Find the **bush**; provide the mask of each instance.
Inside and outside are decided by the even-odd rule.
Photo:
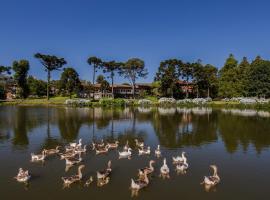
[[[138,102],[139,105],[142,106],[148,106],[152,104],[152,101],[147,99],[140,99]]]
[[[109,106],[124,106],[126,105],[126,101],[123,99],[117,99],[107,98],[103,98],[105,99],[100,99],[99,102],[100,105],[104,107]]]
[[[173,98],[169,98],[163,97],[158,100],[159,105],[172,105],[176,104],[176,100]]]

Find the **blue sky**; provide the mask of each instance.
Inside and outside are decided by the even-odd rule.
[[[65,58],[70,66],[74,67],[78,71],[81,78],[89,80],[92,76],[92,71],[86,62],[87,58],[94,55],[106,60],[125,61],[129,58],[138,57],[144,60],[149,72],[148,78],[138,82],[151,82],[161,60],[172,58],[177,58],[187,61],[195,61],[200,58],[204,63],[211,63],[218,67],[222,66],[227,56],[232,53],[240,60],[244,55],[251,59],[258,55],[270,60],[270,1],[254,0],[148,0],[23,0],[0,0],[0,65],[10,65],[15,59],[28,59],[32,65],[29,73],[37,77],[44,79],[46,75],[38,61],[33,58],[33,54],[37,52],[56,55]],[[59,72],[53,73],[53,78],[59,77]],[[122,78],[117,78],[117,82],[122,82]]]

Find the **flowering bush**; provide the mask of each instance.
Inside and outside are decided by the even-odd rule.
[[[151,105],[152,103],[152,101],[147,99],[140,99],[138,102],[138,104],[142,106],[145,105]]]
[[[65,102],[66,105],[77,106],[89,106],[91,103],[91,101],[86,99],[67,99]]]
[[[160,105],[171,105],[176,103],[176,100],[173,98],[169,98],[163,97],[159,99],[158,102]]]

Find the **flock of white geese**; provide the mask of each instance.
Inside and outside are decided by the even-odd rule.
[[[82,146],[82,140],[80,139],[78,143],[70,143],[66,146],[62,152],[60,152],[60,146],[58,146],[54,149],[45,149],[39,154],[31,154],[31,162],[37,162],[44,161],[48,156],[59,155],[61,160],[65,159],[66,165],[66,170],[75,165],[79,165],[82,161],[81,154],[87,151],[86,145]],[[149,177],[154,171],[154,160],[150,160],[149,166],[138,170],[138,177],[134,179],[131,179],[130,189],[137,191],[148,186],[150,181]],[[106,153],[111,150],[116,149],[120,146],[118,141],[111,143],[105,143],[102,139],[101,142],[97,143],[92,142],[92,148],[96,153],[96,155]],[[110,179],[110,176],[112,172],[112,165],[111,161],[108,161],[107,166],[104,170],[98,171],[96,177],[98,187],[108,184]],[[189,167],[189,166],[185,152],[182,152],[182,154],[176,157],[172,157],[172,161],[175,166],[176,171],[179,173],[185,174]],[[217,165],[209,165],[213,170],[213,174],[209,176],[204,176],[203,181],[200,183],[203,184],[207,190],[215,186],[220,182],[220,178],[217,172]],[[80,164],[78,167],[78,173],[72,176],[66,177],[62,177],[64,187],[68,187],[72,184],[76,182],[82,181],[83,176],[82,171],[85,166]],[[21,168],[19,168],[19,173],[14,177],[18,182],[27,183],[31,180],[31,174],[28,170],[24,170]],[[135,138],[135,143],[138,150],[138,155],[150,155],[151,151],[150,147],[145,147],[144,142],[140,142]],[[120,152],[119,150],[119,158],[126,158],[130,159],[133,151],[130,147],[128,141]],[[160,177],[164,178],[169,178],[170,170],[167,164],[166,158],[163,159],[163,164],[160,168]],[[161,157],[162,151],[161,153],[160,145],[158,145],[154,152],[156,157]],[[89,186],[94,180],[94,179],[91,175],[85,183],[85,186]]]

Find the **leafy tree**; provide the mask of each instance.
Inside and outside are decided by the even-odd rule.
[[[5,74],[11,74],[10,69],[11,71],[11,67],[7,66],[0,66],[0,75]]]
[[[108,61],[110,62],[103,62],[102,65],[104,74],[105,73],[109,73],[109,77],[111,78],[111,91],[114,98],[114,80],[115,72],[119,72],[121,66],[123,66],[123,63],[112,61]]]
[[[59,70],[61,68],[67,63],[64,58],[59,58],[55,56],[42,54],[41,53],[37,53],[33,56],[36,58],[40,61],[44,68],[47,73],[47,100],[49,100],[50,86],[51,72],[55,70]]]
[[[155,81],[159,81],[160,83],[160,91],[163,96],[174,96],[174,94],[173,89],[176,88],[176,83],[178,80],[179,75],[178,70],[179,70],[181,65],[182,65],[182,61],[180,60],[174,59],[170,59],[161,62],[155,77]]]
[[[93,67],[93,75],[92,84],[94,85],[95,83],[95,75],[97,71],[98,68],[101,68],[102,64],[102,60],[101,59],[94,56],[90,57],[89,57],[87,61],[89,65]],[[93,96],[93,100],[94,98],[94,87],[93,88],[93,92],[92,90]]]
[[[240,90],[242,95],[244,96],[248,96],[248,89],[249,85],[248,81],[250,69],[250,64],[247,59],[246,57],[243,57],[242,61],[240,63],[237,68],[238,68],[237,70],[239,81],[239,88],[240,86],[239,90]]]
[[[27,83],[27,77],[30,66],[29,67],[29,62],[26,60],[21,60],[19,61],[14,61],[13,64],[12,68],[15,73],[14,75],[14,79],[19,87],[20,88],[18,93],[20,97],[25,98],[27,97],[29,93],[29,89]]]
[[[110,86],[108,81],[107,81],[103,75],[99,75],[97,78],[96,82],[99,84],[100,84],[101,89],[102,93],[103,93],[108,90]]]
[[[185,63],[181,63],[181,65],[179,65],[178,72],[179,70],[179,74],[186,82],[187,85],[189,81],[189,80],[193,78],[193,67],[191,66],[194,66],[190,63],[189,62]],[[186,98],[188,98],[189,91],[187,89],[186,92]]]
[[[238,61],[236,60],[232,54],[230,54],[221,70],[220,69],[219,76],[219,96],[224,97],[234,97],[241,96],[241,88],[239,78],[237,71],[238,70],[237,65]]]
[[[251,63],[250,70],[248,80],[249,95],[253,96],[262,97],[270,97],[270,61],[264,60],[259,57],[258,57]]]
[[[142,78],[143,78],[147,77],[148,73],[146,68],[145,70],[145,65],[144,61],[138,58],[131,58],[122,66],[120,71],[120,75],[129,80],[132,86],[133,98],[135,98],[135,88],[136,80],[141,77]]]
[[[76,70],[70,67],[66,68],[65,67],[62,73],[60,79],[61,89],[64,89],[68,94],[71,99],[71,97],[72,93],[77,92],[78,92],[81,86],[81,84],[78,73],[77,74]]]
[[[46,85],[47,85],[45,81],[41,80],[39,80],[33,77],[34,76],[29,76],[27,79],[27,83],[29,87],[29,91],[31,95],[35,95],[39,97],[46,96]]]
[[[193,64],[194,70],[194,80],[196,83],[198,91],[198,93],[205,94],[207,94],[207,97],[215,97],[217,92],[218,81],[217,74],[218,70],[216,67],[209,64],[208,64],[204,66],[199,62]]]

